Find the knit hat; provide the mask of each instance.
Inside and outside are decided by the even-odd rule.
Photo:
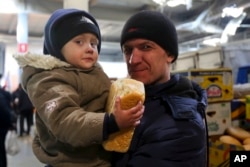
[[[44,33],[44,46],[43,53],[45,54],[49,54],[58,58],[64,61],[65,61],[64,57],[61,52],[62,47],[70,40],[74,37],[80,34],[85,33],[92,33],[96,35],[99,41],[98,48],[98,52],[100,52],[101,44],[101,36],[99,27],[95,18],[88,13],[82,10],[74,9],[59,9],[52,13],[52,14],[47,23],[45,27]]]
[[[153,41],[159,45],[165,50],[174,56],[172,63],[177,59],[178,55],[178,39],[176,29],[173,23],[163,14],[159,12],[155,11],[151,11],[145,10],[146,11],[141,11],[129,18],[125,24],[121,34],[121,40],[120,42],[121,46],[128,40],[136,38],[142,38],[147,39]]]

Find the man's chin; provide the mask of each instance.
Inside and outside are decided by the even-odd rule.
[[[145,79],[143,76],[139,75],[130,75],[131,78],[142,82],[144,83]]]

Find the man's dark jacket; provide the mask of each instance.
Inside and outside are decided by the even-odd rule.
[[[205,109],[207,105],[207,98],[205,90],[201,89],[196,83],[192,82],[186,78],[182,77],[178,75],[173,75],[169,81],[163,84],[149,86],[145,86],[146,99],[144,104],[145,108],[144,114],[140,125],[135,130],[131,145],[128,152],[124,154],[120,153],[114,153],[114,158],[113,166],[118,167],[126,166],[127,167],[205,167],[207,163],[207,135],[206,126],[204,123],[205,113]]]

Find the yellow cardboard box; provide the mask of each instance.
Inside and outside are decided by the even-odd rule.
[[[186,76],[197,83],[203,88],[206,89],[208,97],[208,102],[228,101],[233,99],[233,84],[232,69],[230,68],[217,68],[213,69],[193,69],[182,71],[176,71],[172,73],[178,73],[181,75]]]
[[[230,151],[244,151],[244,148],[240,146],[233,145],[227,144],[221,142],[217,139],[218,140],[210,140],[209,143],[209,167],[229,167],[230,163]]]
[[[231,126],[231,102],[229,101],[227,102],[220,102],[208,103],[208,105],[206,111],[207,124],[208,128],[208,132],[209,136],[214,135],[220,135],[224,133],[226,129],[227,128]]]

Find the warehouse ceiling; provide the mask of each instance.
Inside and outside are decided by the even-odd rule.
[[[178,38],[180,46],[180,52],[184,52],[193,47],[200,47],[203,45],[202,40],[216,37],[221,39],[229,34],[226,30],[235,28],[236,35],[241,35],[241,37],[248,38],[250,30],[250,0],[186,0],[188,4],[175,7],[169,7],[166,2],[161,5],[158,4],[152,0],[89,0],[89,11],[97,20],[100,26],[103,41],[102,50],[103,59],[114,61],[119,60],[121,54],[119,46],[120,33],[125,21],[133,14],[141,10],[156,10],[161,12],[168,16],[175,24],[178,32]],[[44,26],[50,15],[55,9],[63,8],[63,0],[9,0],[4,2],[0,1],[0,42],[11,43],[15,43],[16,38],[17,16],[16,11],[23,11],[28,13],[28,25],[29,43],[38,42],[42,43]],[[235,18],[227,15],[223,19],[222,14],[222,10],[226,7],[241,7],[244,13]],[[16,6],[15,12],[8,8],[11,6]],[[232,13],[236,14],[236,10]]]

